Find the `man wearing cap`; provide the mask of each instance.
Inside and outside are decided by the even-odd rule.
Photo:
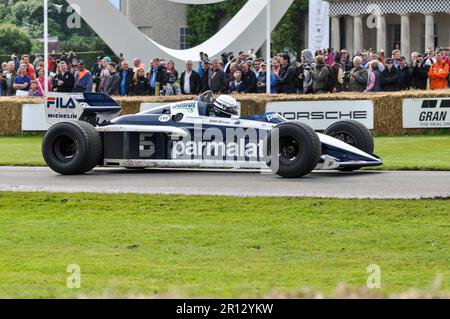
[[[368,52],[365,52],[361,53],[362,62],[361,65],[363,68],[366,68],[369,62],[369,59],[370,57]]]
[[[210,89],[209,86],[209,81],[210,63],[209,59],[205,59],[202,64],[201,62],[202,67],[201,78],[200,82],[201,86],[201,93],[208,91]]]
[[[80,60],[79,64],[78,65],[78,71],[74,73],[75,81],[74,88],[74,92],[92,92],[93,80],[93,78],[91,72],[86,69],[85,70],[84,61]]]
[[[401,90],[400,89],[399,84],[400,75],[400,71],[394,66],[394,62],[392,58],[388,58],[386,61],[386,66],[385,70],[381,73],[381,77],[382,91],[392,92]]]

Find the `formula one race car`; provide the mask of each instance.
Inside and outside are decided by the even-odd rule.
[[[107,95],[96,93],[49,93],[46,99],[46,120],[52,125],[45,135],[42,148],[44,158],[49,167],[58,173],[68,175],[85,173],[97,166],[135,168],[212,168],[271,169],[274,173],[287,178],[302,177],[315,169],[328,170],[353,171],[365,167],[382,165],[382,160],[373,154],[374,144],[371,132],[357,121],[344,121],[335,123],[322,134],[317,133],[310,127],[302,123],[288,121],[277,113],[268,113],[240,118],[240,105],[232,96],[222,95],[215,100],[211,92],[207,92],[193,100],[168,104],[133,115],[120,116],[121,106]]]

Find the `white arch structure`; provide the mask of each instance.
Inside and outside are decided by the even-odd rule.
[[[197,4],[195,5],[202,4],[210,4],[222,2],[227,1],[225,0],[167,0],[167,1],[179,3],[184,4]]]
[[[265,29],[266,25],[266,10],[267,0],[249,0],[233,18],[215,35],[198,46],[184,50],[171,49],[161,45],[145,35],[125,17],[107,0],[66,0],[69,4],[78,5],[82,17],[116,54],[123,53],[125,58],[130,60],[136,57],[141,58],[145,63],[155,56],[168,57],[179,63],[189,60],[199,61],[199,52],[206,52],[211,56],[218,56],[223,52],[237,52],[247,49],[259,49],[264,43],[266,39]],[[285,14],[294,0],[276,0],[276,5],[271,5],[271,29],[273,30]],[[166,0],[184,4],[206,4],[222,2],[227,0]]]

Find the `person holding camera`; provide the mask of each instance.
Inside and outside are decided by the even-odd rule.
[[[266,83],[267,78],[268,70],[267,64],[264,62],[262,62],[261,67],[261,71],[257,80],[257,93],[265,94],[267,91],[266,86],[267,88],[267,81]],[[277,93],[276,88],[278,80],[278,78],[276,74],[272,71],[270,71],[271,83],[271,91],[270,89],[271,94],[273,94]]]
[[[313,86],[313,92],[317,94],[329,93],[330,91],[329,87],[330,71],[327,65],[326,66],[325,57],[322,55],[318,55],[316,58],[316,66],[313,72],[314,81]]]
[[[410,71],[405,57],[401,56],[399,60],[400,65],[399,68],[400,77],[399,80],[399,89],[402,91],[409,90],[411,84]]]
[[[410,66],[411,78],[411,88],[419,90],[426,90],[427,88],[428,74],[430,66],[426,65],[424,62],[424,58],[422,54],[416,53],[412,53],[412,62]]]
[[[314,75],[313,77],[314,70],[316,66],[316,63],[314,59],[313,52],[307,49],[302,51],[301,56],[301,60],[303,63],[304,74],[303,79],[303,93],[308,94],[313,93]]]
[[[364,92],[367,86],[368,80],[368,73],[366,68],[362,68],[362,57],[356,56],[353,61],[354,68],[348,73],[343,76],[347,78],[344,81],[348,80],[348,91],[353,92]]]

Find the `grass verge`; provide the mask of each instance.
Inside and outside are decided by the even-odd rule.
[[[0,166],[44,166],[45,164],[41,152],[42,136],[22,136],[6,137],[2,136],[0,139]]]
[[[388,170],[450,170],[450,135],[421,135],[417,136],[387,137],[375,137],[375,151],[383,160],[385,164],[375,169]]]
[[[233,198],[198,196],[164,196],[26,193],[0,193],[0,297],[29,298],[70,298],[80,296],[117,296],[140,295],[149,297],[174,292],[185,297],[252,297],[265,296],[274,291],[294,296],[303,287],[332,294],[340,283],[346,283],[350,290],[365,287],[368,278],[367,267],[372,263],[381,267],[381,293],[388,294],[407,291],[412,288],[422,291],[446,294],[450,293],[449,268],[450,244],[450,200],[354,200],[275,198]],[[65,271],[70,263],[81,267],[81,289],[68,289],[65,282],[70,274]],[[443,283],[437,288],[432,285],[438,275]]]

